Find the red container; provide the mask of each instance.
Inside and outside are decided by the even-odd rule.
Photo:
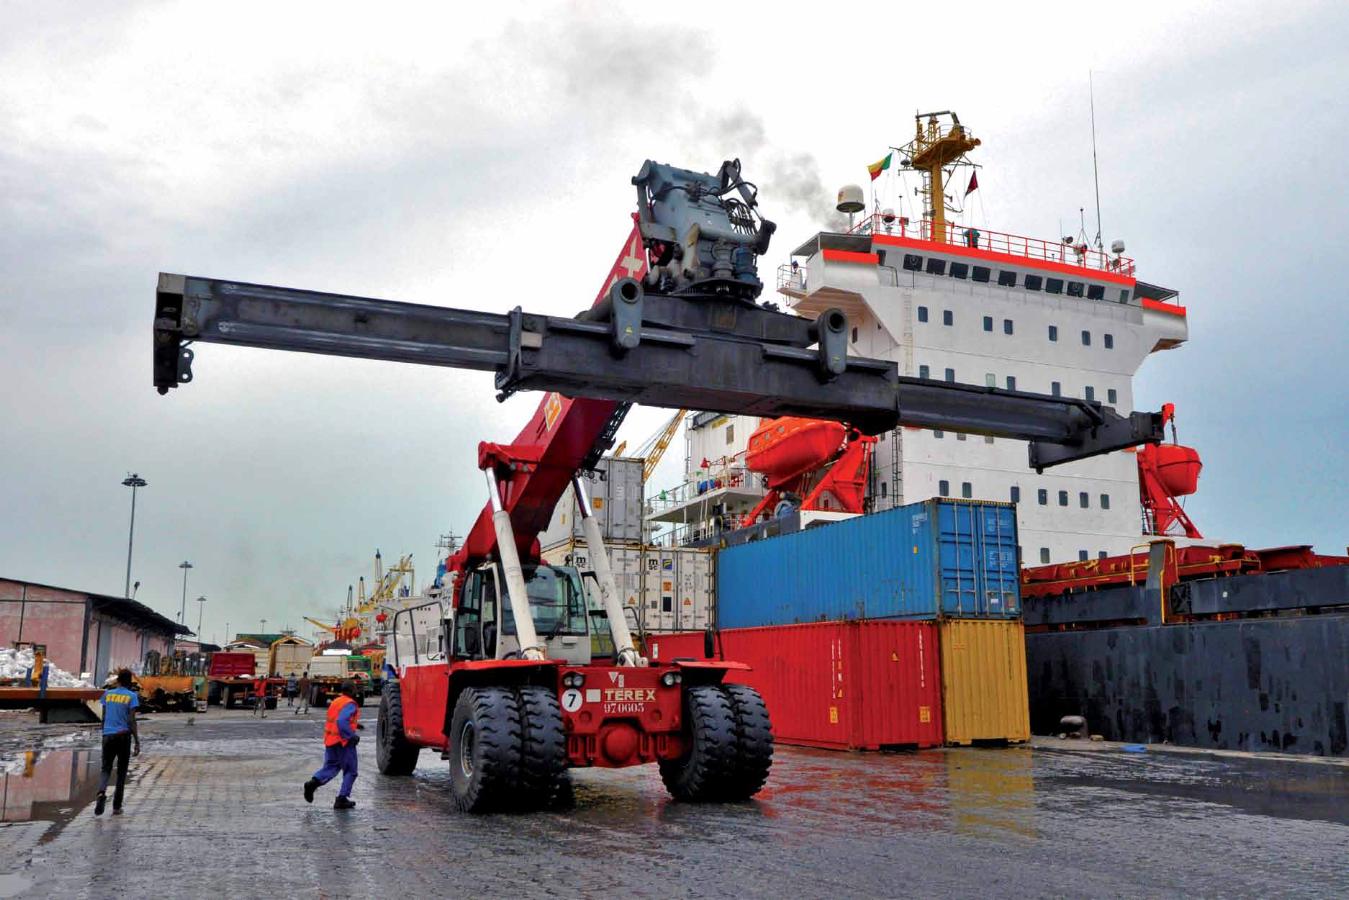
[[[725,630],[720,633],[723,658],[743,662],[754,668],[733,678],[759,689],[767,705],[777,743],[835,749],[864,750],[940,746],[943,741],[940,664],[935,623],[891,620],[857,620]],[[651,636],[648,641],[652,657],[663,661],[679,657],[703,658],[703,637],[701,633]]]

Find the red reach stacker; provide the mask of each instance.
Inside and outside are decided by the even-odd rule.
[[[569,767],[657,764],[670,794],[687,801],[740,801],[759,792],[769,772],[773,749],[768,712],[755,690],[725,683],[726,672],[745,667],[731,661],[645,660],[637,650],[579,472],[595,468],[631,404],[847,422],[861,448],[869,437],[903,424],[1028,441],[1028,462],[1035,470],[1162,439],[1161,415],[1139,411],[1123,416],[1097,402],[899,376],[895,362],[849,356],[847,315],[837,307],[806,319],[761,302],[757,260],[767,250],[775,225],[758,215],[756,190],[732,160],[710,175],[647,161],[638,174],[635,224],[595,305],[573,317],[476,311],[161,273],[156,296],[153,381],[162,394],[193,379],[194,342],[218,343],[494,371],[499,400],[523,389],[547,392],[533,417],[512,444],[481,443],[477,461],[489,499],[460,550],[448,561],[449,588],[439,600],[396,613],[388,640],[377,736],[378,767],[387,775],[409,775],[426,749],[450,761],[453,800],[463,810],[538,809],[566,797]],[[593,572],[542,564],[537,538],[569,483],[580,503]],[[503,294],[548,289],[549,267],[543,266],[501,285]],[[546,244],[550,260],[567,259],[563,244]],[[865,240],[844,235],[821,235],[830,242]],[[612,647],[611,655],[598,659],[593,647]]]
[[[736,662],[694,660],[654,663],[639,655],[605,552],[581,470],[610,444],[627,406],[613,401],[566,397],[550,391],[512,444],[481,443],[478,462],[490,497],[459,550],[448,560],[451,599],[397,612],[392,622],[378,724],[378,764],[383,774],[410,775],[423,748],[435,749],[450,760],[452,794],[460,809],[536,808],[565,799],[571,788],[565,771],[572,767],[620,767],[657,762],[670,795],[686,801],[744,801],[760,791],[769,773],[773,750],[768,710],[755,689],[723,683],[726,671],[748,668]],[[576,568],[541,563],[538,538],[569,483],[576,493],[594,571],[587,585]],[[593,308],[637,291],[648,268],[638,224],[617,258]],[[613,646],[613,657],[594,658],[592,647]],[[599,610],[587,603],[587,594],[599,596]]]

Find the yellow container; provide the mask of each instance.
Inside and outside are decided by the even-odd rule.
[[[976,741],[1026,742],[1030,737],[1024,624],[1020,621],[959,619],[949,619],[941,621],[939,634],[943,703],[944,738],[947,744],[968,745]]]

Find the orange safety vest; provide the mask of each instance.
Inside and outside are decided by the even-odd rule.
[[[355,701],[343,693],[329,703],[324,732],[325,747],[347,744],[346,740],[342,738],[338,726],[338,717],[346,706],[350,705],[355,706]],[[356,707],[350,721],[351,728],[355,730],[359,721],[360,708]]]

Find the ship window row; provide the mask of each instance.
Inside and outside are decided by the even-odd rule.
[[[929,323],[929,311],[927,306],[918,306],[917,311],[917,319],[919,323]],[[995,319],[991,316],[984,316],[982,322],[984,332],[992,333],[995,329]],[[1014,334],[1014,320],[1005,318],[1002,322],[1002,332],[1009,336]],[[954,325],[954,317],[953,310],[942,310],[943,325],[950,327]],[[1102,333],[1102,343],[1105,349],[1114,349],[1114,336],[1110,333]],[[1092,346],[1092,334],[1090,330],[1081,330],[1081,341],[1083,346]],[[1058,326],[1051,324],[1048,328],[1048,340],[1053,343],[1058,341]],[[854,342],[856,338],[856,329],[854,329]]]
[[[1109,388],[1106,393],[1107,397],[1106,402],[1113,406],[1118,404],[1118,393],[1116,388]],[[920,364],[918,368],[918,378],[923,379],[931,379],[930,365]],[[1051,396],[1058,397],[1063,396],[1061,381],[1052,381],[1050,387]],[[1084,399],[1091,401],[1096,401],[1096,390],[1094,386],[1089,385],[1084,387]],[[1017,378],[1009,374],[1005,379],[1006,390],[1013,391],[1017,390]],[[997,388],[997,377],[995,373],[985,373],[985,386]],[[944,373],[944,381],[951,383],[956,382],[956,374],[954,368],[945,368]]]
[[[1048,276],[1019,273],[1013,270],[998,270],[995,283],[1004,287],[1021,287],[1026,290],[1054,294],[1060,294],[1100,301],[1105,300],[1106,286]],[[992,277],[991,267],[946,260],[938,257],[923,257],[918,254],[909,253],[904,255],[902,264],[903,270],[972,281],[979,283],[989,283]],[[1129,289],[1120,289],[1118,303],[1128,303],[1130,296]]]
[[[1091,497],[1089,492],[1081,490],[1078,494],[1078,506],[1083,509],[1089,509]],[[1058,506],[1068,507],[1070,503],[1070,492],[1066,490],[1057,491]],[[951,496],[951,483],[943,478],[938,484],[940,496],[947,497]],[[1014,485],[1010,487],[1009,498],[1012,503],[1019,503],[1021,499],[1021,486]],[[1112,507],[1109,493],[1100,493],[1099,498],[1099,507],[1103,510],[1108,510]],[[972,499],[972,482],[961,482],[961,498]],[[1049,505],[1049,490],[1042,488],[1037,491],[1039,505],[1045,506]]]
[[[962,482],[960,486],[960,497],[967,499],[972,499],[973,495],[972,482]],[[944,479],[939,481],[939,495],[943,497],[951,497],[951,483]]]
[[[1039,505],[1048,507],[1050,498],[1049,489],[1042,488],[1037,490],[1037,500]],[[1070,492],[1066,490],[1060,490],[1056,493],[1059,507],[1068,507],[1070,503]],[[1078,504],[1081,509],[1090,509],[1090,493],[1082,490],[1078,495]],[[1108,510],[1112,507],[1109,493],[1100,493],[1099,498],[1099,509]],[[1012,502],[1020,502],[1020,487],[1012,486],[1010,495]]]
[[[1040,547],[1040,563],[1047,564],[1051,562],[1050,551],[1048,547]],[[1087,561],[1089,558],[1089,551],[1082,549],[1078,549],[1078,561]],[[1098,553],[1098,559],[1104,559],[1108,558],[1108,552],[1101,549]]]

